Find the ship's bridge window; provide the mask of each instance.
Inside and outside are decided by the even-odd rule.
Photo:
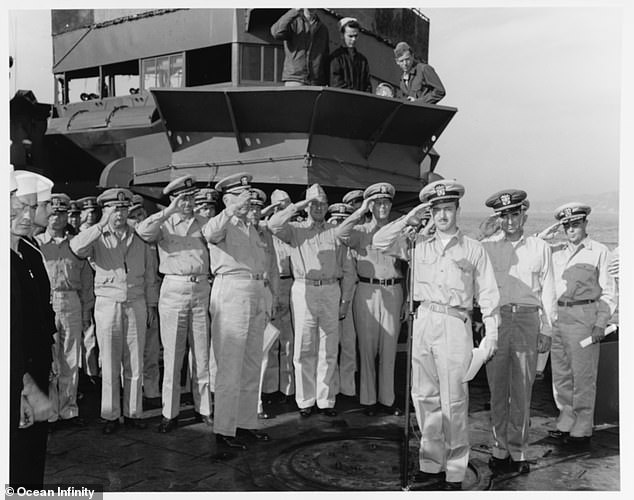
[[[152,88],[178,88],[183,87],[184,81],[184,57],[182,53],[167,55],[141,60],[142,83],[145,90]]]
[[[282,79],[282,71],[284,55],[282,46],[270,45],[243,44],[241,52],[241,81],[246,82],[281,83]]]

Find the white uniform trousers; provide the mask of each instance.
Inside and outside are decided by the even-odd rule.
[[[521,311],[513,312],[502,309],[498,337],[498,349],[495,355],[485,366],[491,394],[491,418],[493,438],[493,456],[502,460],[510,455],[514,461],[527,461],[526,452],[528,447],[531,398],[537,363],[537,339],[539,331],[540,320],[538,311]]]
[[[353,315],[354,305],[350,304],[346,317],[339,321],[339,357],[335,376],[336,384],[336,393],[340,393],[347,396],[354,396],[356,392],[355,374],[357,369],[356,354],[357,356],[356,339],[356,333]]]
[[[144,354],[143,387],[143,393],[146,398],[155,398],[161,396],[159,385],[160,374],[159,367],[160,346],[159,329],[159,319],[157,314],[152,323],[147,327]]]
[[[49,386],[49,398],[52,404],[52,413],[48,421],[53,422],[59,419],[68,419],[78,416],[77,394],[78,382],[78,371],[81,357],[81,339],[82,327],[80,298],[77,291],[68,291],[62,292],[52,291],[52,305],[54,311],[57,331],[54,336],[53,353],[53,363],[55,375]]]
[[[271,322],[267,322],[263,335],[263,357],[260,376],[260,381],[258,393],[260,394],[264,392],[263,387],[270,352],[275,344],[279,345],[279,339],[280,331]],[[258,413],[262,413],[264,411],[261,396],[258,400]]]
[[[194,401],[195,411],[205,416],[211,415],[211,400],[209,384],[209,316],[208,312],[210,288],[207,278],[202,276],[195,282],[183,276],[165,275],[161,287],[159,302],[160,328],[160,337],[163,348],[163,358],[164,370],[162,392],[162,415],[170,420],[179,416],[180,406],[180,376],[187,343],[189,343],[190,354],[189,358],[190,366],[192,393]]]
[[[583,348],[578,344],[581,340],[591,335],[597,314],[597,303],[558,308],[558,320],[554,326],[551,350],[551,363],[554,399],[560,412],[557,423],[557,430],[568,432],[574,437],[584,437],[592,435],[598,367],[600,350],[600,344],[593,344]]]
[[[95,329],[94,312],[92,322],[82,333],[82,341],[81,345],[82,355],[82,361],[85,373],[89,376],[99,376],[100,372],[99,359],[97,340]]]
[[[446,470],[446,480],[452,482],[461,482],[465,478],[469,455],[468,416],[468,384],[462,381],[469,365],[473,345],[471,323],[446,314],[427,310],[419,306],[414,322],[412,349],[412,388],[411,393],[418,423],[422,433],[419,457],[420,470],[431,474]]]
[[[141,418],[143,414],[142,405],[142,387],[143,357],[147,316],[146,303],[144,299],[121,303],[105,297],[97,296],[95,302],[95,315],[96,333],[100,348],[100,358],[102,369],[102,388],[101,417],[108,420],[118,419],[123,411],[124,417]],[[121,376],[123,376],[123,410],[120,405],[120,394]]]
[[[394,381],[395,363],[398,339],[401,325],[400,316],[403,300],[403,290],[400,284],[389,286],[382,286],[359,282],[356,290],[353,309],[359,347],[360,369],[360,403],[364,405],[374,405],[377,401],[377,380],[376,359],[378,354],[378,402],[387,406],[393,406],[395,397],[394,388]]]
[[[334,408],[336,398],[336,373],[339,336],[339,327],[338,314],[340,298],[340,288],[337,282],[329,285],[315,286],[296,280],[292,286],[291,295],[293,322],[295,329],[294,357],[296,392],[296,401],[299,409],[312,407],[316,403],[319,408]]]
[[[263,338],[266,318],[265,289],[263,280],[240,279],[217,275],[211,292],[210,309],[212,319],[211,334],[217,366],[214,403],[214,433],[235,437],[237,428],[254,429],[257,425],[258,392],[263,354]]]

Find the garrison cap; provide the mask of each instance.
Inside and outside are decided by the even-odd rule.
[[[360,190],[354,190],[347,193],[345,194],[341,202],[351,204],[358,201],[362,201],[364,197],[364,191]]]
[[[591,211],[591,207],[589,205],[578,202],[569,202],[557,208],[554,215],[556,219],[563,223],[571,222],[577,220],[585,220]]]
[[[251,203],[257,205],[262,206],[266,203],[267,198],[266,194],[261,189],[255,188],[251,188],[250,193],[251,191]]]
[[[79,203],[82,210],[97,209],[99,208],[97,197],[91,196],[87,196],[89,197],[84,197],[78,200],[78,204]]]
[[[218,181],[215,186],[215,189],[223,194],[233,193],[238,194],[246,189],[250,189],[250,183],[252,179],[252,175],[244,172],[240,173],[234,174],[225,177]]]
[[[17,187],[15,191],[15,196],[23,196],[35,194],[37,197],[37,203],[50,200],[53,185],[53,181],[41,175],[34,172],[23,170],[17,170],[13,172],[15,181]]]
[[[419,192],[419,198],[422,203],[428,203],[435,204],[448,201],[459,200],[464,194],[465,190],[463,186],[457,182],[452,180],[443,179],[428,184]]]
[[[106,207],[110,206],[119,207],[129,207],[133,196],[132,192],[127,189],[123,188],[112,188],[105,191],[100,195],[97,198],[98,203],[102,206]]]
[[[395,193],[395,189],[393,185],[389,183],[385,182],[379,182],[381,183],[376,183],[370,186],[364,191],[363,196],[364,199],[367,199],[371,197],[378,198],[386,198],[393,199]]]
[[[68,209],[69,214],[78,213],[82,212],[81,211],[81,203],[77,200],[71,200],[69,203],[69,211]]]
[[[486,206],[493,209],[498,214],[518,208],[528,209],[530,205],[526,191],[515,189],[506,189],[498,192],[490,196],[485,202]]]
[[[129,211],[130,213],[137,209],[142,208],[143,208],[143,198],[141,195],[137,194],[133,194],[131,201],[131,206],[130,204]]]
[[[338,23],[339,29],[342,33],[343,32],[346,26],[351,23],[357,23],[358,25],[358,21],[356,18],[352,17],[343,17]]]
[[[191,194],[195,193],[198,189],[195,185],[195,178],[191,175],[185,175],[171,181],[163,190],[163,194],[174,196],[177,196],[183,194]]]
[[[400,58],[401,57],[407,52],[413,53],[413,52],[409,44],[403,41],[397,44],[394,50],[394,54],[396,58]]]
[[[201,188],[195,196],[195,205],[212,204],[217,204],[220,196],[217,190],[212,188]]]
[[[271,204],[276,204],[284,200],[291,200],[289,194],[285,191],[277,189],[276,188],[271,195]]]
[[[323,188],[319,184],[315,183],[307,189],[306,194],[306,200],[318,199],[321,201],[327,201],[327,196]]]
[[[69,196],[63,193],[55,193],[51,195],[50,204],[51,202],[51,208],[54,213],[68,212],[71,200]]]

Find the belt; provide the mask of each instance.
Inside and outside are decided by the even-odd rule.
[[[180,281],[187,281],[196,283],[206,281],[209,279],[209,275],[179,275],[169,274],[164,276],[167,278],[172,279]]]
[[[248,280],[265,280],[265,275],[262,273],[224,273],[222,274],[217,274],[216,277],[221,277],[225,279]]]
[[[504,304],[499,308],[503,311],[509,311],[509,309],[512,313],[521,312],[536,312],[540,309],[539,306],[529,305],[524,305],[512,303]]]
[[[78,294],[79,292],[79,290],[52,290],[52,293],[57,294],[63,295],[64,294]]]
[[[359,276],[359,281],[365,283],[369,283],[374,285],[387,286],[392,286],[396,284],[404,282],[404,278],[400,277],[393,278],[383,279],[368,278]]]
[[[291,279],[294,277],[291,275],[280,275],[280,279],[284,280],[287,279]]]
[[[336,283],[340,280],[337,278],[329,278],[317,280],[308,279],[304,278],[296,278],[296,281],[300,281],[312,286],[320,286],[332,284]]]
[[[418,306],[435,312],[442,313],[455,317],[465,322],[469,319],[470,315],[470,311],[461,308],[439,304],[433,302],[421,301]]]
[[[597,301],[597,299],[586,299],[588,300],[567,301],[562,300],[558,300],[557,303],[559,306],[566,307],[570,307],[578,305],[584,305],[593,303]]]

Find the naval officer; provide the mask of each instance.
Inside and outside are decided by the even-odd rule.
[[[170,206],[142,221],[136,227],[137,233],[147,242],[156,243],[159,256],[159,271],[164,274],[159,301],[160,325],[160,335],[163,348],[164,371],[162,392],[163,418],[157,430],[161,433],[171,432],[177,426],[180,409],[180,372],[187,344],[189,343],[192,379],[192,388],[196,420],[211,426],[211,396],[209,384],[209,319],[208,308],[210,289],[208,278],[209,272],[209,255],[202,231],[206,220],[194,213],[195,179],[188,174],[173,180],[162,191],[170,197]]]
[[[157,293],[156,270],[152,265],[151,247],[138,237],[127,221],[128,210],[133,194],[127,189],[112,188],[107,190],[98,197],[98,203],[104,208],[101,220],[78,234],[70,242],[71,249],[78,257],[90,257],[96,269],[94,284],[95,302],[94,316],[102,369],[102,385],[101,416],[106,422],[102,432],[109,435],[117,430],[122,411],[126,425],[145,429],[146,423],[141,420],[142,413],[143,356],[147,321],[156,314]],[[120,384],[123,378],[123,412],[120,403]]]
[[[495,221],[501,230],[501,237],[484,239],[482,242],[492,262],[500,295],[500,308],[501,320],[498,333],[498,349],[496,354],[486,366],[486,371],[491,394],[491,418],[494,443],[489,465],[494,472],[511,472],[528,473],[530,468],[527,458],[532,388],[536,373],[538,353],[548,352],[551,343],[552,329],[557,309],[554,278],[550,248],[542,239],[524,234],[523,228],[527,218],[527,211],[530,205],[525,190],[507,189],[495,193],[486,200],[485,205],[495,211]],[[493,236],[496,225],[491,224],[488,236]]]
[[[415,477],[416,481],[437,482],[444,478],[443,489],[459,490],[466,473],[469,455],[468,416],[468,384],[463,380],[470,362],[473,343],[470,315],[475,297],[481,307],[486,334],[481,343],[486,357],[490,359],[497,349],[497,338],[499,294],[491,262],[481,243],[466,236],[458,228],[459,199],[464,195],[464,186],[452,180],[439,180],[426,185],[419,194],[422,204],[414,208],[408,214],[381,228],[373,237],[374,247],[405,260],[407,254],[406,227],[410,218],[419,218],[429,204],[436,231],[431,237],[416,236],[414,252],[414,300],[419,303],[414,321],[412,348],[412,398],[421,435],[419,470]]]

